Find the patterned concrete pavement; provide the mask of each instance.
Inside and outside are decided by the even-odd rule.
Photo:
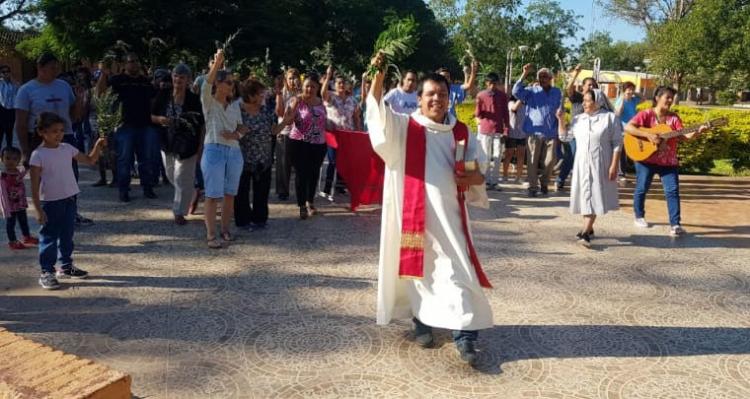
[[[322,216],[298,222],[295,208],[289,204],[272,204],[272,220],[266,232],[241,233],[238,240],[222,252],[204,248],[202,223],[196,218],[186,227],[173,226],[167,200],[172,190],[161,186],[159,200],[135,199],[131,204],[119,204],[113,189],[93,189],[83,182],[82,211],[97,223],[78,232],[76,264],[92,273],[90,280],[64,284],[66,289],[51,294],[36,287],[35,252],[0,251],[0,323],[10,330],[77,355],[88,357],[132,374],[137,398],[237,398],[368,397],[451,398],[750,398],[750,240],[750,180],[695,178],[683,179],[685,226],[692,234],[676,240],[666,237],[666,213],[656,190],[646,206],[655,227],[643,231],[633,228],[627,196],[631,189],[622,189],[624,210],[603,217],[597,224],[593,250],[578,248],[572,240],[580,221],[566,212],[567,198],[561,194],[544,199],[526,199],[520,186],[508,185],[502,193],[492,193],[491,210],[472,210],[478,250],[495,288],[488,292],[495,314],[495,327],[480,334],[481,358],[475,370],[460,362],[446,332],[442,332],[436,349],[422,350],[411,343],[408,321],[381,328],[374,324],[379,213],[372,210],[353,214],[339,206],[321,206]]]

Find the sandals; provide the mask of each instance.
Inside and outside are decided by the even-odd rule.
[[[311,216],[313,216],[317,214],[317,209],[313,206],[311,205],[307,207],[308,214]]]
[[[228,231],[225,231],[221,233],[221,237],[223,241],[228,242],[234,241],[235,239],[233,235]]]
[[[222,243],[217,240],[216,237],[209,237],[208,239],[207,237],[207,242],[208,248],[213,249],[219,249],[223,248],[223,247]]]

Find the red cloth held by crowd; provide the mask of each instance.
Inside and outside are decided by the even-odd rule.
[[[367,132],[337,130],[326,132],[326,141],[329,146],[337,149],[336,160],[336,169],[343,179],[351,197],[350,208],[355,211],[361,205],[382,204],[385,164],[374,151]]]

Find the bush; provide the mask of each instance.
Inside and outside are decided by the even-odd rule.
[[[713,168],[715,160],[724,159],[729,159],[735,172],[739,172],[745,169],[750,169],[750,111],[742,110],[712,109],[702,109],[685,106],[677,105],[672,108],[681,118],[685,126],[703,123],[711,119],[726,117],[729,125],[714,129],[696,139],[681,143],[678,152],[682,170],[688,172],[707,173]],[[476,131],[476,125],[474,115],[474,103],[465,103],[458,106],[457,111],[459,119],[468,125],[472,131]],[[651,107],[651,101],[643,101],[637,108],[641,110]]]
[[[726,90],[722,91],[717,91],[717,102],[721,105],[730,105],[734,104],[738,100],[736,92],[731,90]]]

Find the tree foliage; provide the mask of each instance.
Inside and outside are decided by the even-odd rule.
[[[650,29],[667,21],[676,21],[681,19],[689,13],[696,0],[597,0],[597,3],[605,9],[607,13],[614,17],[623,19],[628,23]]]
[[[662,75],[678,87],[684,84],[707,86],[720,90],[729,89],[735,91],[748,88],[748,82],[746,78],[750,72],[750,2],[746,0],[703,0],[694,4],[688,14],[679,20],[668,21],[661,25],[652,29],[648,34],[651,50],[648,55],[653,61],[650,70]]]
[[[311,64],[311,50],[330,44],[335,59],[346,68],[359,71],[365,68],[377,36],[385,27],[385,16],[394,14],[403,17],[411,15],[420,26],[420,42],[415,53],[404,61],[405,66],[420,69],[432,68],[448,56],[449,47],[446,32],[422,0],[233,0],[218,2],[210,2],[191,0],[102,0],[95,2],[84,0],[40,0],[40,6],[56,40],[75,49],[79,55],[95,59],[101,57],[104,51],[119,39],[126,42],[145,59],[155,58],[157,63],[166,63],[175,58],[175,53],[185,52],[204,61],[216,50],[215,41],[223,39],[240,27],[242,31],[233,46],[237,59],[263,59],[267,47],[275,65],[299,66]],[[156,52],[149,51],[152,37],[164,41],[164,48]]]
[[[600,58],[601,62],[601,69],[606,70],[623,70],[632,71],[641,68],[645,70],[645,66],[642,61],[646,58],[647,47],[645,43],[633,43],[621,41],[614,42],[609,33],[603,32],[596,32],[582,43],[578,49],[577,56],[579,62],[586,66],[595,58]]]
[[[522,57],[524,62],[533,62],[542,66],[553,67],[558,65],[554,54],[564,57],[572,51],[563,44],[566,38],[574,37],[579,27],[575,13],[569,10],[564,10],[557,1],[533,1],[523,8],[521,0],[431,0],[430,5],[441,22],[446,28],[453,42],[453,54],[456,59],[461,58],[467,48],[471,48],[474,54],[484,66],[483,70],[494,70],[500,72],[505,70],[507,52],[513,48],[515,57],[514,75],[520,70]],[[520,45],[527,49],[524,53],[518,50]]]

